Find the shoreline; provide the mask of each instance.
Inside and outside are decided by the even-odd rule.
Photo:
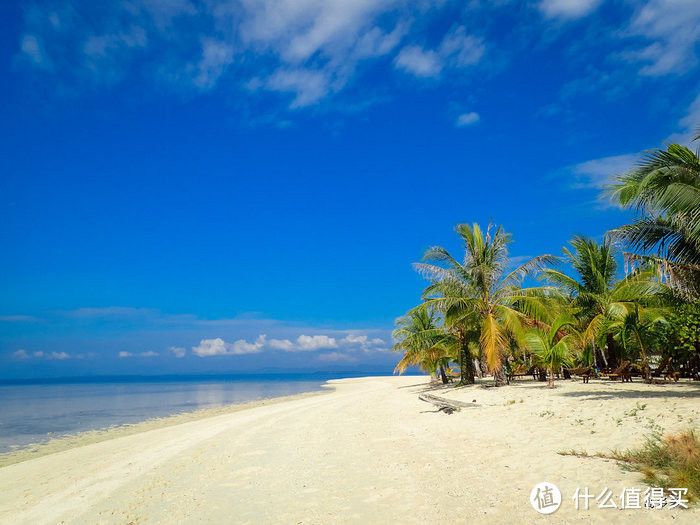
[[[450,524],[459,516],[468,522],[567,523],[697,523],[700,507],[653,510],[610,508],[575,509],[572,494],[586,487],[596,495],[609,488],[617,499],[624,488],[646,489],[641,473],[624,470],[616,461],[560,455],[560,451],[574,449],[591,453],[637,447],[652,432],[662,427],[665,434],[697,426],[700,421],[700,383],[650,385],[635,383],[557,381],[554,391],[526,378],[507,387],[493,388],[490,379],[455,389],[431,388],[428,377],[393,376],[330,380],[328,390],[265,401],[256,406],[236,405],[233,411],[72,448],[0,468],[0,520],[3,524],[44,523],[167,523],[382,523],[386,522]],[[562,492],[562,507],[550,516],[539,516],[528,501],[532,488],[541,482],[554,483]],[[428,391],[468,406],[449,415],[417,397]]]
[[[18,445],[16,449],[6,452],[0,453],[0,468],[56,453],[87,445],[138,434],[152,430],[169,427],[185,423],[233,413],[258,407],[327,394],[333,392],[333,386],[326,382],[320,385],[319,390],[284,396],[257,399],[240,403],[232,403],[218,407],[197,409],[193,411],[176,413],[166,416],[149,418],[135,423],[116,424],[111,426],[53,437],[38,443],[30,443],[26,445]]]

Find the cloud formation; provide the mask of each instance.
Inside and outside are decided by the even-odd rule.
[[[601,188],[612,181],[613,176],[623,174],[632,168],[640,158],[639,154],[625,154],[590,160],[571,167],[569,172],[572,177],[569,185],[573,188]]]
[[[550,18],[557,18],[571,20],[580,18],[591,14],[601,4],[602,0],[542,0],[537,6],[543,14]]]
[[[259,353],[264,345],[266,336],[261,334],[252,344],[243,339],[238,340],[232,343],[228,343],[220,338],[202,340],[197,346],[192,347],[192,352],[199,357],[206,357],[222,355],[239,355]]]
[[[27,7],[24,26],[17,48],[17,56],[24,65],[55,74],[74,89],[120,82],[129,74],[170,86],[177,90],[204,92],[214,89],[225,81],[229,87],[251,91],[268,91],[291,95],[289,107],[294,109],[313,105],[344,88],[365,63],[380,61],[388,55],[396,55],[402,43],[411,37],[412,23],[416,17],[439,12],[443,6],[429,1],[390,0],[379,2],[368,0],[226,0],[210,2],[136,0],[98,5],[88,0],[65,0],[49,4],[37,3]],[[468,34],[462,25],[446,33],[437,51],[405,46],[395,63],[397,67],[418,76],[435,76],[448,67],[458,68],[477,63],[485,50],[482,38]]]
[[[169,348],[169,349],[173,354],[176,358],[181,358],[185,357],[186,353],[186,349],[182,347],[174,347],[174,346]]]
[[[468,126],[473,125],[479,122],[480,118],[479,114],[475,112],[467,112],[469,113],[464,113],[458,116],[456,123],[456,127],[464,127]]]
[[[157,357],[160,353],[153,351],[146,351],[138,353],[134,353],[126,351],[121,351],[117,354],[119,358],[138,357]]]
[[[369,336],[351,333],[340,339],[324,334],[309,335],[301,334],[295,340],[269,338],[264,334],[259,335],[254,342],[250,343],[243,339],[229,343],[220,338],[202,340],[198,345],[192,348],[193,354],[202,357],[226,355],[238,355],[259,353],[267,349],[288,352],[315,352],[324,350],[341,349],[351,352],[360,350],[365,351],[385,351],[386,342],[380,338],[370,338]]]
[[[646,76],[659,76],[671,73],[680,74],[686,73],[697,64],[696,46],[700,41],[700,2],[693,0],[652,0],[639,6],[631,20],[627,32],[630,37],[644,38],[647,42],[643,47],[635,47],[621,55],[631,61],[643,64],[639,74]]]
[[[335,338],[324,335],[316,335],[312,336],[304,335],[300,335],[296,341],[298,349],[304,351],[310,351],[322,349],[337,348],[338,344]]]
[[[467,34],[465,26],[459,26],[446,35],[437,49],[426,49],[417,45],[409,45],[404,47],[395,59],[395,67],[417,77],[436,77],[446,68],[461,68],[477,64],[484,54],[485,50],[483,39]]]

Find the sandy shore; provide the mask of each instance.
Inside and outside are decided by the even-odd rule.
[[[657,385],[560,381],[553,392],[528,379],[498,390],[479,385],[435,393],[472,405],[450,416],[417,399],[428,383],[421,376],[332,380],[335,391],[327,395],[307,396],[243,409],[80,446],[0,468],[0,523],[399,523],[553,523],[592,522],[697,523],[700,519],[700,510],[598,509],[594,499],[590,511],[576,510],[572,498],[576,487],[598,494],[607,487],[618,497],[623,488],[646,488],[638,473],[624,471],[613,461],[558,455],[558,451],[574,449],[600,453],[639,445],[652,430],[662,428],[667,432],[696,427],[700,417],[700,383]],[[535,513],[528,500],[532,487],[543,480],[557,484],[564,498],[560,510],[546,517]]]

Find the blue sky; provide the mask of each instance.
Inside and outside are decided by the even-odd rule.
[[[235,1],[143,0],[100,2],[59,0],[54,2],[4,2],[0,8],[2,166],[0,201],[0,378],[102,374],[144,374],[254,371],[268,367],[313,370],[391,370],[397,357],[387,351],[394,319],[416,303],[424,283],[411,267],[427,246],[438,244],[460,252],[453,228],[458,222],[497,222],[513,234],[513,262],[544,253],[558,253],[574,232],[598,237],[630,216],[600,199],[600,185],[633,165],[640,152],[672,140],[686,143],[700,120],[700,2],[689,0],[636,2],[592,0],[492,1],[239,0]]]

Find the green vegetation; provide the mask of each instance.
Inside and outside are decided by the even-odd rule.
[[[637,450],[632,450],[615,456],[615,459],[626,462],[635,470],[641,471],[647,483],[651,486],[663,487],[664,489],[682,487],[688,489],[689,500],[694,501],[700,498],[700,440],[691,430],[675,435],[668,436],[664,438],[657,434],[653,434],[644,447]]]
[[[663,437],[660,432],[654,432],[647,440],[646,444],[639,449],[622,452],[588,454],[587,452],[572,450],[559,452],[560,455],[571,455],[579,457],[586,457],[612,459],[623,462],[627,469],[641,472],[646,483],[653,487],[661,487],[665,489],[678,488],[688,488],[686,499],[692,502],[700,500],[700,440],[691,429],[680,434]]]
[[[600,242],[580,235],[574,236],[560,258],[543,254],[513,269],[509,263],[508,248],[513,239],[501,226],[489,225],[484,229],[477,224],[458,224],[455,229],[464,247],[464,256],[456,258],[440,245],[429,249],[415,267],[429,282],[422,295],[422,303],[397,320],[394,351],[404,353],[395,370],[400,373],[415,364],[447,381],[453,366],[460,369],[460,386],[475,382],[475,375],[492,374],[497,387],[507,384],[509,375],[535,374],[553,388],[555,376],[564,373],[564,367],[616,368],[629,360],[632,370],[651,382],[663,372],[651,369],[663,362],[669,377],[697,377],[700,370],[700,158],[688,148],[675,144],[650,152],[632,172],[620,175],[606,193],[619,205],[636,209],[640,215],[634,222],[609,231]]]
[[[562,315],[556,319],[548,330],[541,328],[536,328],[528,332],[525,336],[525,340],[529,347],[534,353],[538,362],[548,371],[548,388],[554,388],[554,374],[563,366],[571,366],[573,363],[573,346],[576,340],[576,335],[573,334],[561,335],[562,331],[573,324],[573,319],[566,315]]]
[[[671,144],[665,149],[657,149],[646,154],[636,169],[619,177],[614,185],[610,186],[608,193],[615,202],[625,207],[636,209],[640,215],[633,223],[621,226],[610,233],[622,241],[632,250],[641,250],[642,254],[628,254],[628,261],[652,260],[666,273],[677,290],[691,298],[700,298],[700,206],[700,160],[698,152],[677,144]]]
[[[462,384],[474,382],[472,357],[468,342],[476,342],[481,353],[485,358],[489,372],[493,373],[498,387],[507,383],[502,360],[509,349],[511,340],[521,340],[524,326],[542,315],[545,311],[543,300],[547,296],[544,288],[521,288],[521,280],[554,260],[550,255],[537,257],[506,273],[508,258],[507,247],[512,238],[500,227],[494,228],[490,225],[484,232],[478,225],[459,224],[455,230],[464,243],[465,251],[463,262],[459,262],[443,247],[433,247],[427,250],[422,261],[414,266],[432,282],[423,292],[424,307],[440,313],[444,320],[444,328],[458,339]]]

